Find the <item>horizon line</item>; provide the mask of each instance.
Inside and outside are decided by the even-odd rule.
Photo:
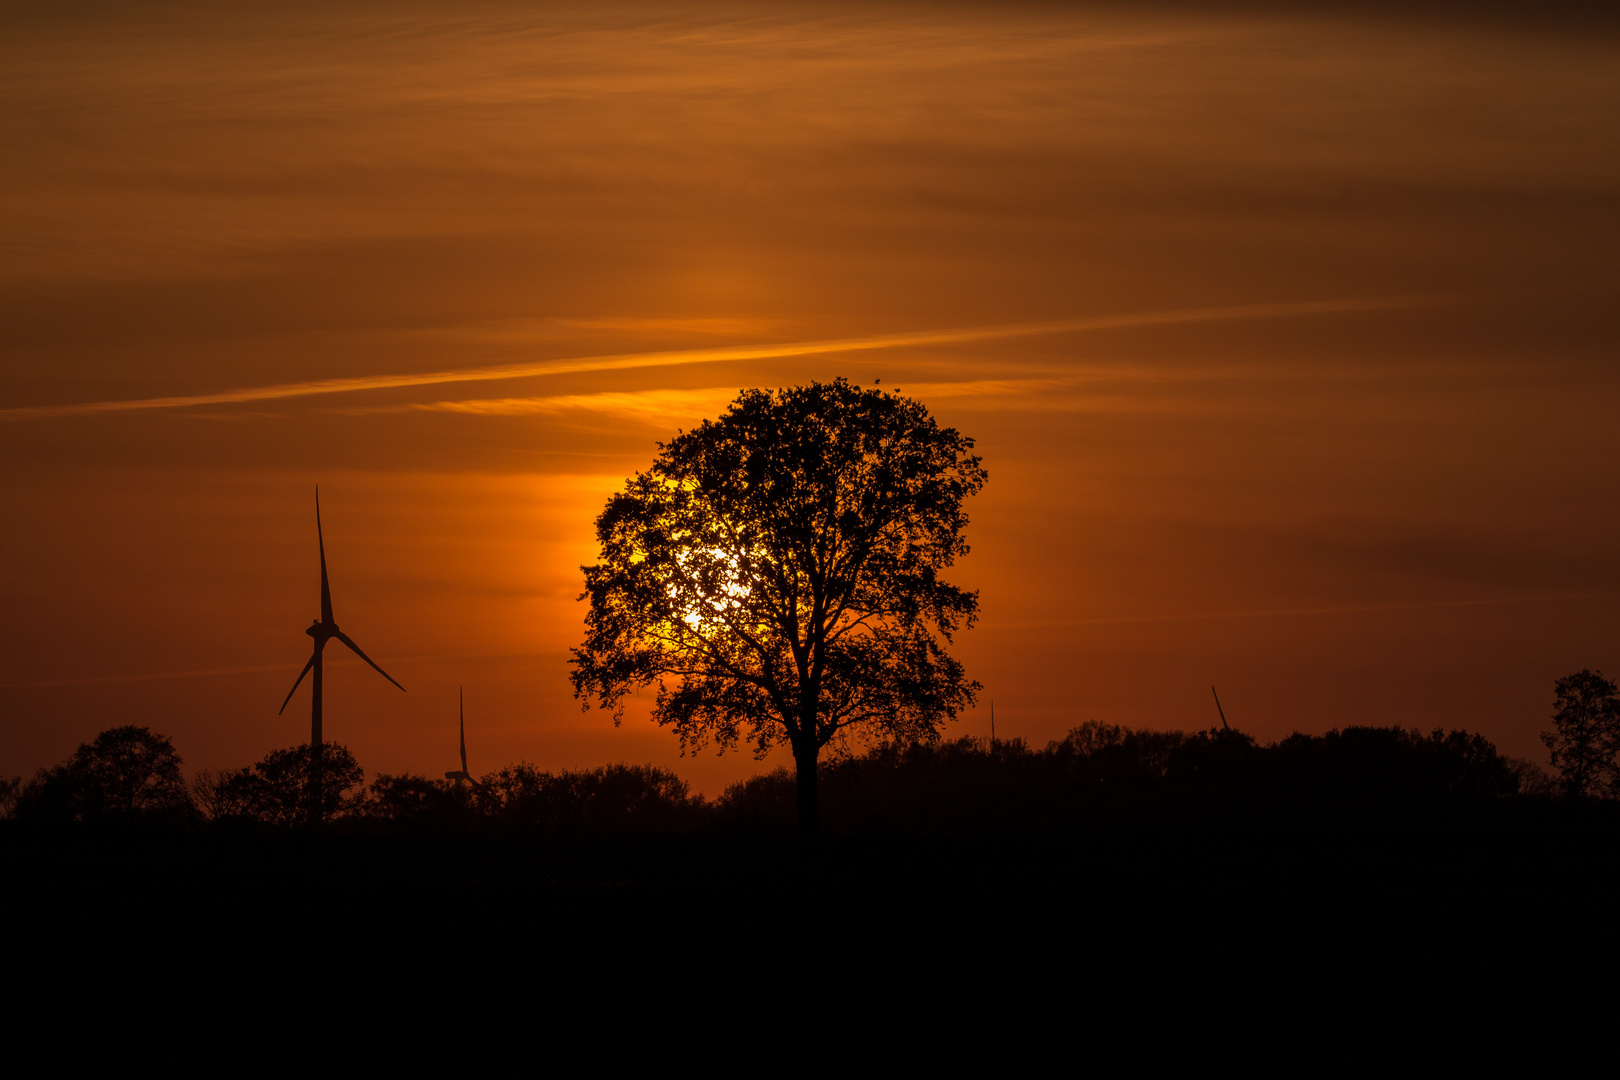
[[[202,394],[54,405],[21,406],[0,409],[0,422],[237,403],[460,382],[493,381],[550,375],[864,351],[922,345],[949,344],[1060,333],[1175,324],[1396,309],[1444,303],[1446,299],[1434,295],[1196,307],[1039,322],[905,332],[774,344],[718,346],[693,349],[598,355],[409,374],[359,376],[266,385]]]

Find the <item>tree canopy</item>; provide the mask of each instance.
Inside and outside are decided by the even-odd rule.
[[[1620,704],[1615,683],[1596,671],[1583,670],[1558,680],[1555,684],[1555,708],[1552,731],[1542,731],[1541,740],[1549,750],[1551,764],[1558,769],[1565,793],[1573,798],[1606,792],[1620,794],[1620,770],[1616,767],[1620,752]]]
[[[16,813],[20,818],[49,821],[125,821],[140,818],[184,819],[195,813],[181,770],[182,761],[168,738],[143,727],[128,725],[102,731],[93,741],[80,745],[65,763],[40,773],[21,793]]]
[[[967,551],[964,504],[988,479],[970,439],[936,422],[918,401],[840,380],[777,391],[745,390],[722,417],[676,437],[610,501],[596,521],[601,562],[584,568],[589,605],[586,642],[574,651],[573,687],[588,709],[592,697],[621,721],[626,693],[656,683],[655,720],[676,730],[684,749],[750,743],[759,755],[787,742],[797,761],[801,828],[815,830],[815,765],[822,748],[864,736],[907,741],[937,740],[943,723],[973,702],[977,687],[946,649],[954,633],[975,621],[979,598],[942,580],[939,574]]]
[[[200,775],[195,786],[197,798],[209,816],[217,818],[244,818],[275,825],[290,826],[307,821],[310,801],[310,779],[312,756],[309,743],[273,751],[252,767]],[[321,756],[323,779],[319,820],[327,820],[346,810],[358,796],[352,793],[364,783],[364,771],[352,753],[342,744],[324,743]]]

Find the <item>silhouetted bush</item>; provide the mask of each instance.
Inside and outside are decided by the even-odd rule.
[[[191,820],[197,814],[181,773],[181,760],[168,738],[143,727],[125,726],[102,731],[91,743],[81,744],[67,762],[41,772],[21,791],[14,814],[19,820],[38,822],[151,822],[178,823]]]
[[[1038,751],[1021,740],[965,738],[929,744],[890,743],[824,763],[819,776],[823,824],[829,832],[965,835],[1113,827],[1374,826],[1500,819],[1505,807],[1553,806],[1554,783],[1536,764],[1504,758],[1486,738],[1464,732],[1357,726],[1263,744],[1236,731],[1161,732],[1088,722]],[[349,820],[354,828],[417,831],[508,829],[554,836],[694,831],[791,831],[797,810],[796,775],[785,768],[733,784],[714,803],[693,796],[683,779],[663,768],[619,764],[584,770],[545,771],[521,762],[469,782],[383,774],[363,788],[363,771],[346,747],[325,745],[325,818]],[[303,824],[308,816],[309,747],[273,751],[253,767],[199,775],[189,798],[169,741],[137,727],[111,730],[23,788],[15,815],[22,820],[191,820],[198,806],[209,819],[282,827]]]
[[[1140,789],[1161,782],[1169,768],[1171,757],[1188,738],[1183,732],[1139,730],[1090,721],[1072,730],[1063,740],[1049,744],[1046,752],[1076,780],[1091,784]]]
[[[784,765],[768,773],[756,775],[728,785],[713,807],[717,816],[726,825],[748,829],[774,829],[791,825],[795,820],[797,805],[796,773]],[[832,766],[825,762],[821,766],[823,776]],[[826,812],[824,792],[822,813]]]
[[[657,767],[617,764],[586,770],[542,771],[524,762],[484,776],[474,799],[481,811],[503,822],[558,833],[688,830],[703,821],[703,801],[690,795],[689,786],[674,773]]]
[[[1507,758],[1507,765],[1514,778],[1517,795],[1538,799],[1550,798],[1558,793],[1558,784],[1548,773],[1537,764],[1528,760],[1516,758]]]
[[[1398,728],[1352,727],[1318,736],[1293,735],[1272,747],[1272,782],[1281,798],[1294,804],[1306,804],[1317,810],[1358,814],[1433,811],[1448,807],[1466,808],[1519,793],[1520,775],[1486,738],[1459,731],[1434,731],[1428,736]]]
[[[311,751],[308,744],[273,751],[253,766],[219,772],[203,771],[192,785],[198,803],[210,818],[248,820],[268,825],[290,826],[308,821]],[[327,821],[357,808],[365,773],[351,752],[341,744],[324,743],[322,757],[322,812]]]
[[[412,774],[378,774],[355,809],[356,815],[378,821],[399,824],[440,824],[463,823],[476,817],[479,810],[475,803],[476,787]]]
[[[1423,734],[1398,728],[1351,727],[1319,736],[1297,735],[1263,746],[1244,733],[1218,729],[1195,733],[1147,731],[1089,722],[1038,752],[1019,740],[966,738],[929,745],[889,745],[824,765],[820,778],[824,826],[834,832],[888,831],[955,834],[1113,825],[1372,824],[1469,817],[1519,794],[1544,794],[1548,781],[1532,764],[1509,762],[1485,738],[1458,731]],[[793,774],[780,770],[731,785],[714,807],[717,822],[733,829],[787,828],[793,817]]]

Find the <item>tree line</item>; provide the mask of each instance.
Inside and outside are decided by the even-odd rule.
[[[834,832],[890,831],[936,833],[1146,825],[1396,825],[1406,822],[1499,818],[1518,809],[1620,799],[1620,702],[1613,683],[1588,670],[1558,681],[1553,725],[1545,733],[1556,775],[1530,762],[1506,757],[1484,737],[1469,732],[1357,726],[1263,743],[1237,730],[1157,731],[1089,721],[1040,749],[1018,739],[892,740],[820,763],[824,826]],[[796,819],[801,776],[785,768],[733,784],[714,800],[695,795],[677,774],[655,766],[617,764],[578,770],[544,770],[524,761],[474,779],[378,774],[369,782],[354,755],[342,745],[325,744],[322,817],[339,828],[465,830],[511,828],[558,835],[715,829],[787,831]],[[149,826],[296,829],[308,820],[309,745],[275,750],[250,767],[202,771],[188,781],[171,740],[140,726],[106,730],[55,767],[0,786],[0,811],[22,823],[141,823]]]

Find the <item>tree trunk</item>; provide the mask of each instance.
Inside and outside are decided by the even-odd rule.
[[[817,759],[819,747],[812,745],[804,748],[794,747],[797,771],[797,810],[798,832],[801,839],[814,839],[818,833]]]

